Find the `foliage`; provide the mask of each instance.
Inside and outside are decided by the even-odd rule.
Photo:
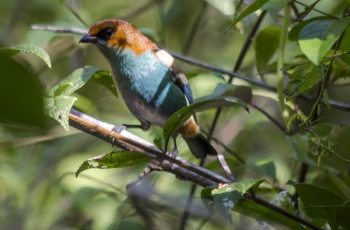
[[[97,20],[114,17],[128,19],[162,46],[195,59],[190,65],[178,62],[188,76],[195,99],[195,104],[181,110],[168,120],[163,130],[154,126],[149,132],[131,131],[149,141],[156,140],[158,147],[166,146],[173,133],[183,121],[196,112],[199,123],[204,131],[212,130],[216,149],[224,155],[237,182],[202,189],[195,194],[187,229],[259,229],[264,225],[268,229],[309,229],[299,219],[312,223],[316,228],[333,229],[349,229],[350,196],[349,111],[349,80],[350,14],[348,1],[296,1],[274,0],[239,1],[221,0],[173,1],[104,1],[97,5],[94,1],[77,2],[40,0],[22,5],[22,1],[5,1],[1,2],[0,51],[1,80],[0,87],[0,184],[0,222],[3,229],[52,229],[57,228],[80,229],[174,229],[178,227],[191,185],[163,172],[153,173],[126,192],[124,186],[138,177],[150,157],[134,151],[118,150],[88,135],[69,128],[68,115],[72,106],[92,115],[116,124],[137,123],[127,110],[112,81],[108,64],[94,47],[78,44],[80,30],[58,32],[56,27],[39,30],[28,29],[32,24],[59,25],[63,28],[84,28]],[[181,157],[195,162],[184,142],[179,139],[178,148]],[[221,174],[221,168],[214,157],[204,166],[214,173]],[[241,74],[223,74],[223,70],[233,68]],[[199,71],[197,60],[211,64],[203,64]],[[294,219],[287,215],[300,217]]]

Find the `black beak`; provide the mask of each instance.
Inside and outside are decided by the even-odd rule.
[[[97,37],[93,35],[89,34],[84,35],[80,40],[79,43],[97,43]]]

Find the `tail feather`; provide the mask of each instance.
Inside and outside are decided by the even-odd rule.
[[[184,137],[184,139],[187,143],[189,147],[191,152],[198,158],[204,158],[208,155],[217,155],[217,152],[211,144],[207,141],[203,135],[200,134],[194,138]]]

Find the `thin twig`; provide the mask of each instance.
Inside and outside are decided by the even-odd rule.
[[[209,4],[205,1],[202,2],[202,7],[199,13],[195,19],[191,29],[190,32],[190,33],[182,50],[183,55],[187,55],[189,52],[195,37],[196,33],[197,33],[201,23],[202,19],[202,18],[205,14],[208,5]]]
[[[65,1],[61,1],[62,4],[75,16],[78,20],[79,21],[86,27],[90,26],[81,18],[81,17],[71,6],[67,5]]]
[[[229,71],[220,68],[188,57],[182,55],[168,50],[168,52],[176,58],[190,64],[207,70],[226,75],[235,77],[242,80],[269,91],[276,92],[276,88],[272,86],[266,84],[260,81]],[[83,35],[87,33],[87,30],[78,28],[70,28],[72,27],[67,28],[55,26],[32,25],[29,29],[47,31],[57,33],[66,33],[79,35]],[[329,100],[328,103],[332,108],[337,109],[348,112],[350,112],[350,104],[333,100]],[[314,102],[317,99],[313,97],[306,95],[299,95],[299,99],[304,99],[302,100]],[[324,104],[327,104],[322,100],[321,102]]]
[[[251,106],[261,113],[266,117],[275,125],[285,134],[288,135],[292,135],[297,133],[298,132],[298,128],[293,129],[291,130],[287,130],[287,128],[281,124],[274,118],[270,115],[264,110],[253,103],[250,103]]]
[[[341,19],[339,18],[329,14],[317,9],[314,7],[313,6],[312,11],[313,11],[317,12],[325,16],[335,19]],[[294,2],[305,7],[309,7],[310,6],[306,4],[298,1],[296,0],[294,0]]]
[[[124,16],[119,17],[124,20],[131,20],[129,19],[136,17],[134,16],[138,16],[143,13],[144,13],[148,10],[151,9],[156,2],[157,1],[150,1],[146,3],[133,11],[129,13]]]

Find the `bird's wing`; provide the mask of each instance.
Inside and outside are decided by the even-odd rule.
[[[156,49],[158,50],[154,50],[154,53],[161,62],[169,68],[170,72],[169,76],[174,83],[181,89],[187,98],[190,104],[194,103],[193,102],[193,98],[191,90],[187,79],[185,75],[176,64],[174,61],[174,59],[169,53],[162,49]]]

